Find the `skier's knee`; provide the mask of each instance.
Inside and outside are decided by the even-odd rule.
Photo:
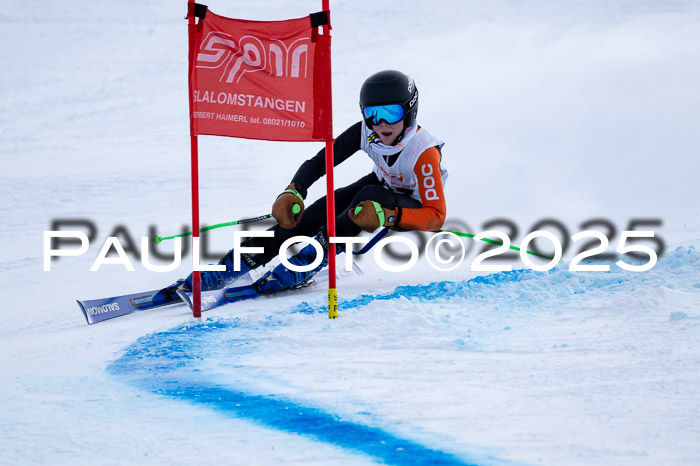
[[[364,201],[369,201],[376,200],[384,198],[386,190],[380,186],[369,185],[364,187],[357,193],[353,199],[352,205],[355,206],[359,204]]]

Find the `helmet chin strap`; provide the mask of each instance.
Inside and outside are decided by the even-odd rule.
[[[391,145],[394,146],[398,144],[403,138],[406,133],[406,131],[411,129],[411,127],[405,127],[405,124],[404,127],[400,133]]]
[[[401,132],[395,139],[391,144],[391,146],[395,146],[402,140],[405,133],[405,127]]]

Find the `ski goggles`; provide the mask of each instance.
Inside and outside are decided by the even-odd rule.
[[[405,116],[405,112],[403,106],[399,104],[388,104],[390,105],[372,106],[367,106],[362,109],[365,121],[368,126],[378,125],[383,120],[388,124],[393,124],[402,120]]]

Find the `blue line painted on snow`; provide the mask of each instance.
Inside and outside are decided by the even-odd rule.
[[[609,272],[571,272],[560,266],[545,272],[539,272],[529,269],[519,269],[480,276],[465,281],[447,282],[435,282],[423,285],[399,286],[391,293],[376,295],[363,295],[339,305],[339,309],[351,309],[366,305],[377,300],[394,300],[400,298],[413,299],[420,302],[437,301],[465,300],[469,302],[480,301],[493,303],[506,301],[515,308],[541,306],[563,299],[567,300],[576,295],[583,295],[594,292],[601,292],[611,295],[636,286],[665,287],[677,289],[697,290],[700,286],[700,253],[694,246],[677,248],[664,254],[652,269],[643,273],[630,272],[613,265]],[[322,312],[324,306],[303,302],[291,312],[311,313]],[[624,262],[636,262],[625,257]]]
[[[250,394],[206,380],[196,369],[196,362],[204,357],[197,346],[199,342],[210,340],[213,333],[237,327],[240,322],[236,319],[226,321],[209,321],[200,325],[185,325],[141,338],[131,345],[123,356],[108,366],[108,372],[138,387],[158,394],[209,406],[238,418],[250,420],[281,431],[308,436],[327,443],[372,456],[387,464],[404,465],[426,464],[435,465],[462,465],[473,464],[462,460],[451,454],[423,446],[415,442],[395,436],[381,429],[345,420],[319,409],[305,406],[270,396]],[[239,340],[228,343],[240,354],[251,351],[248,341]]]

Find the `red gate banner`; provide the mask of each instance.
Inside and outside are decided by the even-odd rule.
[[[288,141],[323,141],[332,139],[330,79],[330,35],[319,34],[318,27],[312,27],[311,16],[290,20],[265,22],[226,18],[207,11],[205,17],[197,24],[194,53],[190,58],[190,74],[193,104],[190,117],[193,134],[214,135],[263,140]]]

